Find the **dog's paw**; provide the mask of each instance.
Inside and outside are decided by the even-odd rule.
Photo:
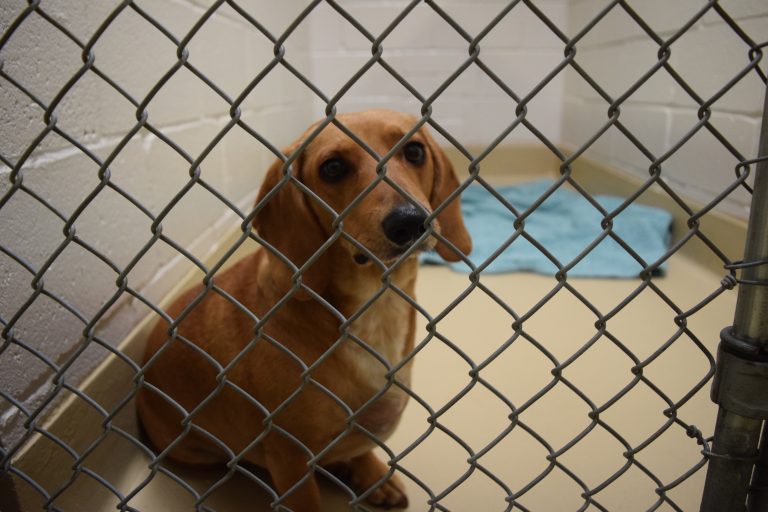
[[[366,502],[374,506],[385,509],[404,509],[408,507],[408,501],[404,485],[396,475],[392,475],[381,483],[380,482],[388,472],[387,466],[380,461],[371,451],[347,462],[333,464],[328,469],[352,488],[358,495],[367,493],[372,487],[373,489],[366,497]]]
[[[408,500],[403,485],[395,475],[393,475],[377,488],[367,497],[366,501],[370,504],[374,506],[386,509],[404,509],[408,507]]]

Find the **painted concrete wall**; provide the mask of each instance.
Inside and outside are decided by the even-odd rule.
[[[467,61],[469,43],[430,6],[421,2],[396,26],[383,42],[384,59],[425,98],[429,97]],[[562,61],[562,42],[523,4],[515,8],[480,41],[480,58],[518,97],[524,97]],[[462,144],[488,144],[499,136],[516,118],[516,102],[478,66],[472,64],[433,102],[433,117]],[[322,4],[313,13],[310,38],[314,80],[330,98],[371,58],[371,43],[353,26],[329,6]],[[374,65],[339,102],[339,111],[357,110],[384,105],[401,110],[419,113],[422,104],[402,85],[379,65]],[[510,2],[500,0],[445,0],[437,4],[473,38],[479,35]],[[529,105],[528,119],[547,137],[554,141],[560,139],[564,77],[558,76]],[[383,32],[411,2],[401,0],[349,0],[340,4],[376,37]],[[567,26],[567,2],[563,0],[540,0],[536,4],[552,22],[561,27]],[[525,143],[538,141],[525,127],[519,127],[505,139],[505,143]]]
[[[657,62],[658,45],[648,38],[637,23],[620,8],[615,8],[577,44],[576,60],[612,98],[618,98]],[[749,63],[748,47],[715,12],[710,11],[671,47],[670,65],[704,100],[708,100]],[[660,70],[622,104],[619,120],[658,158],[677,144],[697,124],[699,104],[664,70]],[[680,194],[706,204],[735,179],[734,170],[738,160],[706,130],[702,130],[662,165],[664,179]],[[712,125],[728,139],[741,154],[748,158],[756,157],[765,86],[756,73],[752,72],[713,105]],[[562,142],[569,147],[579,147],[608,121],[608,103],[585,81],[574,72],[569,72],[566,79]],[[635,10],[662,39],[668,39],[699,11],[705,3],[697,0],[629,2]],[[587,152],[588,156],[640,177],[647,177],[651,161],[615,128],[611,128]],[[768,3],[762,0],[726,0],[719,3],[735,20],[744,32],[757,42],[768,41]],[[574,0],[569,3],[569,34],[574,37],[608,4],[608,0]],[[740,189],[725,200],[720,210],[746,218],[750,195]]]

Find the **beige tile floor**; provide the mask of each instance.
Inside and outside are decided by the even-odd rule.
[[[468,450],[436,428],[399,463],[438,496],[460,478],[463,482],[438,501],[450,511],[505,511],[505,491],[479,469],[471,470]],[[513,335],[511,316],[477,288],[438,325],[438,330],[477,365],[486,359]],[[524,329],[562,363],[581,349],[596,334],[595,315],[564,288],[523,324]],[[643,361],[678,331],[671,308],[648,288],[607,322],[607,330]],[[553,364],[524,338],[519,338],[479,373],[518,408],[552,381]],[[438,420],[477,454],[510,426],[508,406],[478,382]],[[417,357],[412,389],[436,412],[472,383],[469,363],[438,339],[432,339]],[[520,422],[540,436],[555,450],[559,450],[590,425],[589,406],[561,382],[519,416]],[[631,360],[603,336],[562,373],[599,407],[633,380]],[[519,425],[477,461],[515,492],[548,468],[547,450]],[[600,419],[635,448],[665,424],[667,404],[642,382],[600,415]],[[708,361],[687,335],[681,336],[642,373],[675,402],[685,395],[708,371]],[[576,475],[592,489],[625,465],[625,447],[599,425],[581,441],[556,459]],[[675,424],[635,457],[667,485],[701,460],[700,447]],[[126,493],[149,475],[146,456],[115,434],[87,460],[87,466]],[[671,259],[668,275],[653,282],[683,310],[689,309],[719,286],[719,276],[680,257]],[[557,287],[552,277],[520,273],[482,276],[481,282],[520,315]],[[594,497],[605,509],[621,512],[647,510],[657,501],[656,484],[635,466]],[[529,510],[555,512],[580,509],[582,488],[557,467],[518,501]],[[419,277],[418,298],[430,315],[436,315],[471,284],[466,276],[441,267],[424,267]],[[236,475],[213,493],[205,505],[218,511],[268,510],[266,494],[244,476]],[[189,493],[160,473],[130,504],[135,510],[169,512],[195,510]],[[715,349],[719,330],[731,321],[736,293],[727,292],[688,320],[688,327],[709,350]],[[575,279],[568,282],[604,315],[638,288],[639,281]],[[114,510],[116,499],[82,474],[74,486],[57,501],[64,511]],[[387,444],[398,455],[429,429],[426,410],[412,399],[396,432]],[[711,435],[715,409],[708,399],[708,384],[679,410],[679,418]],[[668,493],[682,510],[697,510],[705,471],[701,471]],[[200,493],[222,476],[219,471],[194,471],[174,467]],[[406,477],[412,511],[430,511],[428,492]],[[323,486],[327,511],[347,510],[344,495],[329,485]],[[128,407],[122,421],[132,430],[132,410]],[[674,510],[665,504],[657,510]],[[418,332],[425,332],[423,319]]]

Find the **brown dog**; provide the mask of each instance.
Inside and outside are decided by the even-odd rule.
[[[146,380],[138,396],[138,415],[151,442],[175,461],[196,465],[225,463],[237,458],[268,469],[281,505],[297,512],[320,511],[320,496],[314,474],[329,468],[372,504],[388,508],[408,506],[403,486],[371,450],[392,433],[407,402],[411,360],[393,371],[410,353],[414,344],[415,310],[401,295],[413,297],[418,259],[400,257],[418,240],[420,249],[434,246],[444,259],[454,261],[471,250],[471,241],[462,221],[458,197],[441,210],[430,227],[455,247],[424,235],[426,218],[459,186],[451,165],[425,129],[421,127],[386,164],[386,177],[410,195],[408,199],[387,182],[380,182],[361,195],[377,177],[377,160],[333,124],[321,129],[293,162],[293,177],[327,203],[323,205],[291,181],[284,181],[283,162],[278,160],[268,171],[256,204],[263,204],[252,222],[259,235],[271,246],[257,251],[214,278],[215,288],[204,294],[202,285],[186,292],[167,310],[172,319],[182,317],[175,335],[169,337],[168,324],[160,321],[150,336],[145,356]],[[386,155],[417,123],[412,116],[379,110],[338,116],[339,121],[380,155]],[[283,153],[289,156],[320,126],[315,125]],[[394,262],[400,262],[388,276],[391,286],[382,281],[383,273]],[[299,276],[287,260],[303,270]]]

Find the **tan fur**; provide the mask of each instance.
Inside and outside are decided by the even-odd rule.
[[[296,512],[318,512],[321,503],[315,476],[308,463],[334,439],[338,442],[316,462],[344,474],[346,481],[361,493],[376,487],[367,498],[372,504],[398,508],[407,504],[402,484],[394,477],[384,480],[389,469],[371,453],[374,445],[364,430],[384,441],[395,429],[408,396],[397,384],[387,387],[386,373],[414,348],[415,309],[394,291],[388,288],[358,317],[358,309],[382,289],[382,269],[373,262],[361,264],[352,259],[359,250],[347,240],[338,239],[302,275],[303,288],[291,292],[294,270],[269,249],[259,250],[214,277],[214,285],[226,294],[198,286],[182,294],[167,311],[171,318],[183,317],[174,336],[169,337],[167,322],[159,322],[149,338],[145,356],[146,384],[138,395],[138,415],[152,444],[172,459],[187,464],[220,464],[236,456],[267,468],[279,495],[296,486],[282,503]],[[299,268],[333,235],[333,216],[292,182],[282,183],[284,163],[277,161],[268,171],[256,205],[264,204],[253,220],[258,234]],[[342,212],[376,178],[376,160],[335,126],[325,126],[293,163],[294,177],[326,202],[336,212]],[[436,208],[459,185],[452,167],[423,127],[412,136],[427,148],[426,162],[417,168],[398,153],[387,163],[387,176],[429,212]],[[389,266],[399,256],[380,225],[389,211],[407,201],[390,185],[381,182],[343,218],[343,230]],[[378,110],[338,116],[339,120],[380,155],[385,154],[417,123],[413,117],[389,111]],[[432,226],[465,255],[472,248],[455,199],[440,214]],[[326,183],[318,177],[321,163],[333,156],[345,158],[355,170],[338,183]],[[391,274],[391,283],[413,298],[418,261],[411,256]],[[454,250],[430,237],[440,254],[449,261],[460,258]],[[410,362],[393,375],[399,384],[410,386]],[[357,318],[348,326],[348,336],[340,341],[340,315]],[[320,125],[314,125],[284,153],[289,156]],[[387,362],[383,362],[350,338],[358,337]],[[251,313],[243,311],[224,295],[228,294]],[[266,317],[257,332],[253,320]],[[355,413],[366,406],[350,423],[348,409]],[[166,400],[170,396],[184,411]]]

